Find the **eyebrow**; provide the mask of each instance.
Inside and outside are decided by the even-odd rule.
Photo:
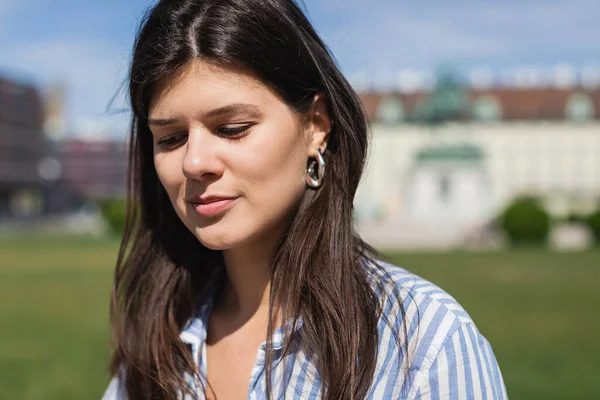
[[[257,106],[245,103],[235,103],[210,110],[202,113],[200,117],[203,119],[207,119],[226,114],[239,113],[244,112],[255,118],[260,117],[262,114]],[[160,118],[158,119],[149,119],[148,124],[150,126],[169,126],[181,122],[181,118]]]

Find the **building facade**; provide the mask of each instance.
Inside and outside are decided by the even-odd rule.
[[[30,220],[34,222],[41,217],[73,211],[92,201],[125,196],[126,184],[127,148],[123,141],[101,139],[83,140],[70,138],[65,134],[61,114],[63,109],[56,105],[55,96],[45,103],[37,87],[0,77],[0,220],[5,222]]]
[[[521,194],[531,194],[541,198],[550,214],[556,217],[563,217],[571,213],[586,213],[598,206],[600,197],[600,90],[576,87],[563,89],[535,88],[520,89],[504,88],[467,91],[470,105],[468,116],[442,125],[430,126],[410,121],[409,116],[427,97],[428,93],[366,93],[361,95],[372,125],[373,138],[369,161],[355,201],[355,207],[359,229],[365,238],[382,246],[456,246],[476,229],[490,223],[512,199]]]
[[[48,159],[49,150],[44,136],[43,125],[43,107],[39,92],[35,87],[6,79],[0,77],[0,219],[16,217],[29,217],[38,215],[43,212],[43,197],[53,176],[45,175],[45,166],[53,163]]]
[[[57,154],[62,170],[61,184],[65,189],[86,199],[99,200],[125,197],[126,191],[127,148],[126,143],[122,141],[98,139],[96,140],[66,139],[56,143]]]

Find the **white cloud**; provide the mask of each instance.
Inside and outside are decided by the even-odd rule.
[[[396,69],[407,67],[423,68],[432,66],[443,60],[457,57],[477,57],[481,58],[506,56],[513,51],[513,44],[501,37],[475,33],[462,27],[438,21],[408,15],[390,10],[386,13],[380,12],[374,15],[365,16],[364,20],[336,28],[325,33],[326,40],[342,65],[353,67],[368,64],[368,70]],[[378,21],[375,26],[372,21]]]
[[[511,43],[516,52],[525,52],[539,49],[543,51],[552,46],[576,46],[583,50],[600,50],[599,44],[596,39],[600,33],[600,29],[597,23],[597,16],[600,12],[600,4],[595,0],[562,0],[558,1],[545,1],[511,2],[479,3],[459,9],[453,9],[433,10],[433,17],[436,21],[449,20],[454,24],[462,23],[474,32],[494,31],[497,36],[501,35]]]
[[[360,82],[371,82],[387,75],[391,77],[400,69],[409,68],[428,69],[445,60],[453,60],[466,65],[488,64],[498,68],[525,63],[548,65],[564,61],[579,63],[596,59],[600,53],[600,27],[595,19],[600,12],[600,3],[596,0],[543,0],[488,2],[471,1],[451,2],[433,0],[425,2],[400,2],[396,0],[378,0],[376,6],[368,0],[320,0],[312,6],[329,16],[330,24],[323,24],[324,18],[315,12],[320,30],[342,66]]]

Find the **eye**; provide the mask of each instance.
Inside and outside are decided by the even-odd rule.
[[[218,131],[220,135],[233,139],[234,138],[238,138],[245,132],[254,125],[248,124],[246,125],[234,127],[221,127]]]
[[[167,137],[158,141],[157,144],[161,147],[167,149],[172,149],[184,143],[187,139],[187,133],[178,133],[180,134],[175,134]]]

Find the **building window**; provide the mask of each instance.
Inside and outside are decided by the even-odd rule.
[[[565,115],[567,119],[572,121],[579,122],[583,122],[592,120],[595,116],[595,111],[593,102],[589,95],[582,93],[575,93],[570,96],[565,109]]]
[[[473,119],[479,122],[489,123],[496,122],[502,119],[502,108],[499,102],[495,97],[491,96],[480,96],[473,102],[472,107],[472,115]]]
[[[440,177],[439,182],[439,188],[440,200],[444,203],[448,203],[450,199],[450,195],[451,185],[450,177],[446,174],[442,174]]]
[[[379,105],[377,111],[377,120],[381,123],[385,125],[392,126],[402,123],[405,117],[405,113],[403,104],[401,100],[397,98],[390,97],[382,100]]]

